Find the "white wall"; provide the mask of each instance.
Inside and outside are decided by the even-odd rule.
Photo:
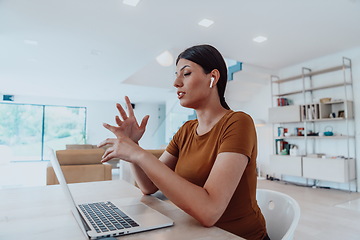
[[[134,112],[139,124],[141,124],[141,121],[145,115],[150,115],[150,117],[147,125],[146,130],[142,138],[139,142],[140,146],[145,149],[154,149],[163,148],[165,141],[165,128],[164,117],[165,119],[164,110],[165,106],[163,104],[147,103],[136,103]]]
[[[272,152],[272,136],[271,132],[272,128],[270,124],[266,123],[268,118],[268,108],[271,107],[270,80],[270,76],[277,73],[272,70],[252,66],[245,63],[244,62],[242,71],[235,73],[233,81],[228,82],[225,97],[230,108],[236,111],[242,111],[250,115],[256,123],[258,120],[265,121],[265,126],[256,127],[258,142],[258,152],[257,163],[260,168],[262,175],[266,175],[269,164],[269,156]]]
[[[261,120],[265,121],[265,125],[263,126],[256,127],[258,143],[258,153],[257,162],[260,167],[260,171],[262,172],[262,176],[265,176],[268,172],[270,162],[269,160],[269,156],[272,152],[273,147],[272,146],[272,126],[268,123],[268,110],[271,106],[270,81],[268,83],[258,88],[258,92],[252,96],[251,100],[246,102],[229,102],[230,107],[235,110],[244,112],[248,114],[252,117],[254,121]]]
[[[176,97],[172,97],[172,98],[167,100],[166,103],[166,136],[165,134],[166,144],[170,142],[173,136],[183,124],[184,123],[189,120],[189,116],[193,114],[195,110],[188,108],[186,108],[181,106],[179,101]]]

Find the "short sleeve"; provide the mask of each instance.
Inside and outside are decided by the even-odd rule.
[[[221,141],[219,152],[233,152],[240,153],[246,155],[250,160],[252,153],[256,147],[256,133],[253,121],[251,117],[245,113],[241,112],[235,112],[228,120],[228,122],[225,127]]]
[[[179,155],[179,150],[178,143],[177,139],[178,141],[179,130],[173,137],[168,145],[166,149],[167,152],[176,157],[180,156]]]

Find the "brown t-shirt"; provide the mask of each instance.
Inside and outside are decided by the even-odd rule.
[[[203,187],[209,175],[218,154],[222,152],[231,152],[240,153],[248,157],[249,161],[241,179],[225,211],[218,221],[215,225],[230,232],[247,239],[262,239],[266,234],[265,220],[256,202],[256,186],[257,182],[256,169],[257,143],[256,133],[253,122],[250,116],[242,112],[236,112],[229,110],[210,131],[203,135],[199,136],[196,131],[198,124],[198,120],[191,120],[185,123],[174,136],[172,140],[167,147],[166,151],[178,158],[175,172],[189,181],[199,186]]]

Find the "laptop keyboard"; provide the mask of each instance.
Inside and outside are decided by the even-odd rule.
[[[87,218],[98,233],[119,230],[126,228],[137,227],[139,225],[127,215],[118,208],[111,202],[99,202],[97,203],[93,203],[83,204],[79,205],[80,210],[84,213]]]

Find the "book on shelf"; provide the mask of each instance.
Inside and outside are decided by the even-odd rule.
[[[290,150],[290,144],[286,141],[283,139],[276,139],[276,145],[275,143],[276,149],[276,154],[283,155],[288,155]]]
[[[286,106],[291,105],[291,100],[287,99],[288,98],[284,98],[280,97],[282,98],[277,98],[277,106]]]
[[[319,105],[317,104],[310,104],[308,105],[302,105],[301,108],[301,119],[304,120],[315,120],[319,119]]]

